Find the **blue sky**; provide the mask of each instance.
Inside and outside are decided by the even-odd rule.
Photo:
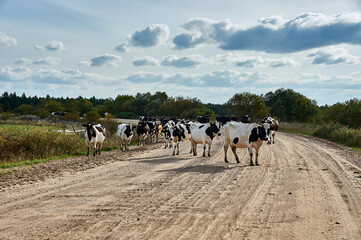
[[[134,95],[138,92],[166,91],[169,96],[197,97],[205,103],[224,103],[236,93],[247,92],[262,94],[281,88],[291,88],[316,101],[319,105],[332,104],[361,96],[361,0],[300,1],[276,0],[272,1],[228,0],[167,1],[163,0],[106,1],[78,0],[0,0],[0,92],[6,91],[21,94],[44,96],[48,94],[54,96],[114,98],[119,94]]]

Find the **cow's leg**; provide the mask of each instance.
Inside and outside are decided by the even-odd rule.
[[[211,142],[209,143],[208,144],[208,156],[211,156],[211,152],[210,154],[212,142]]]
[[[89,145],[87,148],[87,156],[89,156]]]
[[[193,156],[197,156],[197,143],[194,141],[192,141],[193,155]]]
[[[259,166],[258,159],[259,152],[259,148],[256,148],[256,158],[255,163],[258,167]]]
[[[228,144],[229,143],[225,143],[224,146],[224,159],[225,163],[229,163],[227,159]]]
[[[237,163],[240,163],[239,158],[236,152],[236,149],[238,149],[234,146],[231,147],[231,148],[234,155],[236,159]]]
[[[254,166],[253,159],[252,160],[253,155],[252,150],[252,146],[250,146],[252,145],[248,146],[248,149],[250,157],[250,166]]]
[[[274,131],[272,138],[273,136],[273,143],[275,143],[275,133]]]
[[[175,154],[179,155],[179,141],[177,144],[177,153]]]
[[[175,144],[173,150],[173,155],[175,155],[176,148],[177,144]]]
[[[205,141],[204,139],[202,143],[203,145],[203,157],[207,156],[205,155],[206,147]]]

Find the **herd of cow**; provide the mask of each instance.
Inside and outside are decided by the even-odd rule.
[[[120,150],[129,150],[130,142],[133,136],[133,131],[136,127],[136,132],[138,136],[138,145],[145,145],[153,142],[157,142],[160,134],[163,134],[165,141],[165,148],[169,147],[173,147],[173,155],[179,155],[179,143],[189,139],[191,145],[190,151],[195,157],[197,154],[197,144],[202,144],[203,148],[203,157],[206,157],[206,145],[208,145],[208,156],[211,156],[211,148],[214,137],[221,136],[224,140],[224,161],[228,164],[227,153],[229,147],[230,147],[236,159],[237,163],[241,163],[236,153],[236,148],[247,148],[250,156],[250,165],[254,165],[252,148],[256,149],[255,164],[259,165],[258,160],[259,150],[265,140],[270,144],[275,142],[274,138],[279,126],[279,122],[271,117],[266,117],[262,119],[261,124],[251,123],[250,116],[246,115],[242,117],[239,123],[238,118],[225,116],[220,116],[216,118],[214,123],[210,123],[208,117],[198,116],[196,123],[186,119],[167,118],[163,117],[158,121],[154,118],[141,116],[137,125],[127,124],[119,124],[116,134],[120,139]],[[100,150],[105,137],[106,130],[101,124],[86,123],[82,125],[86,128],[85,137],[88,150],[87,155],[88,157],[90,148],[94,149],[93,155],[100,154]]]

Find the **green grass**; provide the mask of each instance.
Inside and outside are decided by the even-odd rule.
[[[45,158],[40,159],[28,160],[18,162],[8,163],[0,163],[0,169],[7,169],[16,167],[29,166],[36,164],[44,163],[52,161],[65,159],[73,157],[82,156],[86,156],[88,152],[76,152],[78,153],[71,154],[67,154]],[[106,152],[114,150],[119,150],[121,146],[115,146],[111,147],[105,147],[101,149],[102,152]],[[11,173],[11,171],[7,171],[9,172],[0,172],[0,175]],[[137,142],[133,142],[129,145],[133,146],[137,144]],[[89,150],[89,155],[92,156],[93,152],[93,151]]]
[[[57,130],[63,129],[61,127],[57,126],[38,126],[32,125],[14,124],[0,124],[0,129],[11,130],[20,130],[24,131],[38,129],[45,129],[43,128]]]
[[[298,134],[305,134],[303,135],[313,136],[314,131],[321,127],[322,126],[312,124],[296,123],[288,123],[286,122],[282,123],[281,121],[279,131],[282,132]]]

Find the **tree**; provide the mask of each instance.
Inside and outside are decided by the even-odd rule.
[[[274,92],[268,92],[263,98],[267,107],[271,108],[271,115],[276,116],[283,121],[291,121],[308,122],[313,121],[317,114],[319,110],[316,100],[311,100],[300,94],[291,89],[286,89],[281,88]]]
[[[85,121],[90,122],[99,122],[101,116],[100,116],[96,110],[92,110],[88,112],[87,112],[85,117]]]
[[[82,115],[92,110],[93,109],[93,105],[89,100],[83,99],[81,99],[77,101],[76,106],[77,109],[80,113]]]
[[[228,100],[227,105],[227,110],[228,114],[240,118],[245,115],[251,115],[252,122],[257,122],[261,120],[261,118],[269,115],[269,110],[265,104],[264,100],[259,96],[255,94],[245,92],[240,94],[235,94],[232,98]]]
[[[34,112],[35,108],[35,107],[30,105],[24,104],[23,104],[18,107],[14,109],[14,112],[19,113],[21,115],[25,115],[32,114]]]
[[[49,99],[48,101],[47,99],[44,107],[44,109],[50,113],[53,112],[57,112],[62,111],[62,107],[60,103],[52,99]]]

